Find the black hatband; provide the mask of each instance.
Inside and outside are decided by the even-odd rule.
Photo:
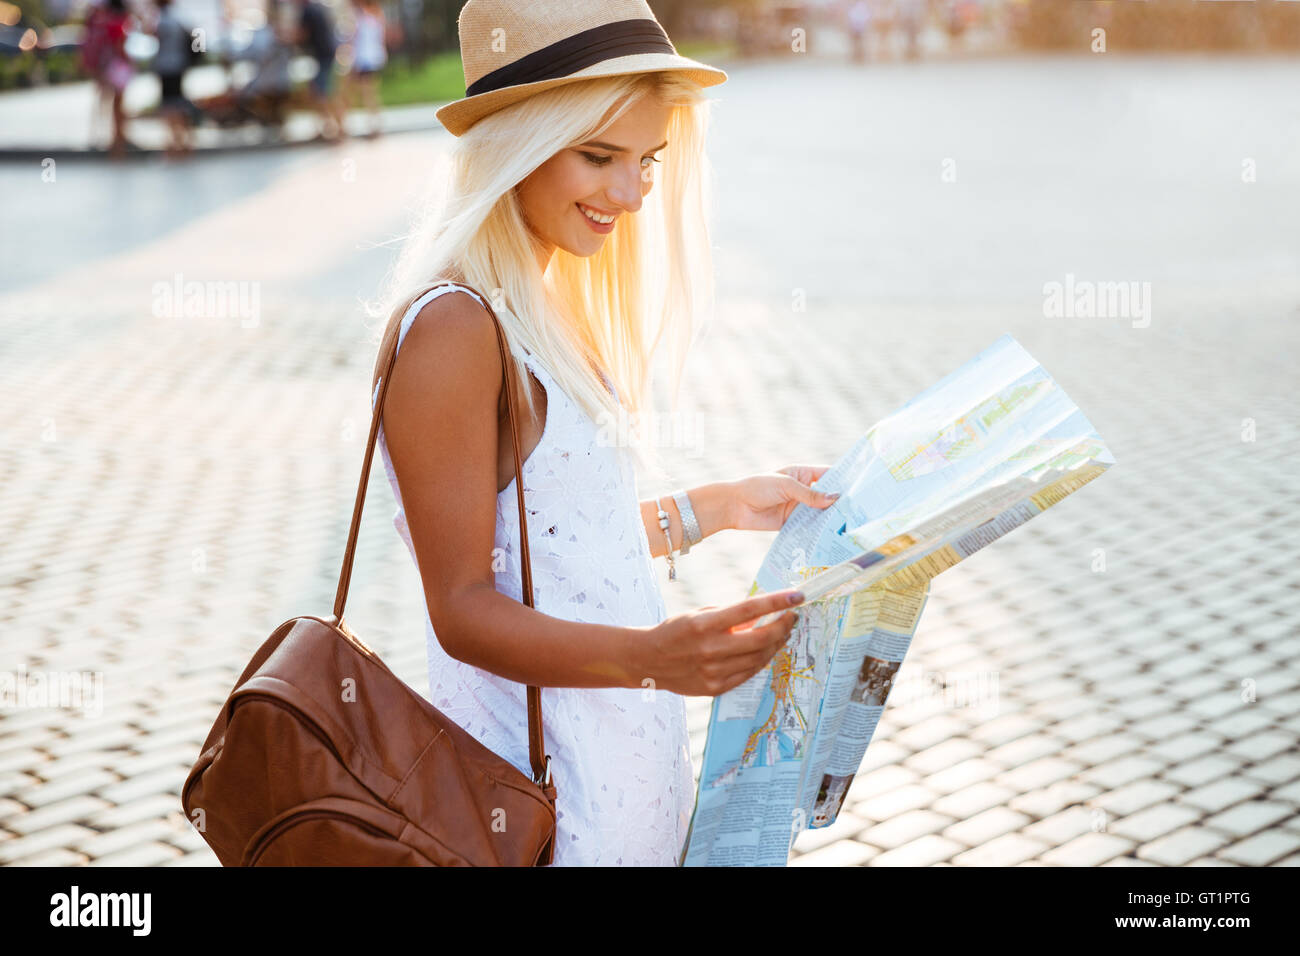
[[[630,19],[610,23],[580,32],[542,48],[483,76],[467,88],[466,97],[473,96],[510,86],[526,84],[570,75],[586,67],[611,58],[640,53],[662,53],[677,55],[661,25],[653,19]]]

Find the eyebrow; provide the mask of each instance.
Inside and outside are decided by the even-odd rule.
[[[623,147],[598,141],[591,141],[581,144],[584,146],[588,146],[605,149],[614,152],[627,152],[627,149]],[[667,146],[668,143],[666,139],[664,142],[650,150],[646,151],[649,153],[657,152]]]

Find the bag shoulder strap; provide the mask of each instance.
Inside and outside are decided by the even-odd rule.
[[[500,321],[486,298],[462,283],[443,281],[426,286],[410,298],[389,320],[401,323],[412,305],[429,292],[444,285],[456,285],[475,293],[493,320],[501,357],[515,467],[520,533],[522,595],[525,606],[534,607],[534,600],[522,476],[522,457],[518,427],[518,416],[514,377],[510,374],[509,351]],[[400,326],[381,360],[383,370],[375,403],[333,610],[334,620],[341,625],[348,592],[367,487],[387,390],[396,361],[401,338]],[[549,757],[545,753],[540,707],[540,686],[527,685],[530,763],[536,783],[549,785]]]

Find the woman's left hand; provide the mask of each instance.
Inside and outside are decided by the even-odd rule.
[[[817,508],[825,508],[836,499],[809,486],[819,479],[829,466],[794,466],[782,467],[774,472],[750,476],[733,482],[732,527],[739,530],[779,530],[795,507],[801,503]]]

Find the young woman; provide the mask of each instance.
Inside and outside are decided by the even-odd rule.
[[[557,794],[556,865],[676,864],[694,801],[683,695],[718,695],[762,669],[788,638],[801,595],[791,590],[667,617],[651,559],[683,548],[683,502],[695,541],[726,528],[777,530],[799,502],[822,508],[832,500],[809,486],[826,469],[805,467],[703,485],[672,497],[637,501],[633,462],[653,449],[609,439],[609,425],[647,410],[650,358],[662,340],[674,343],[678,377],[696,316],[709,297],[703,87],[726,79],[723,72],[677,55],[643,0],[471,1],[459,20],[468,96],[439,110],[439,119],[457,137],[445,207],[417,230],[399,258],[381,315],[434,279],[464,283],[427,292],[389,322],[382,344],[400,343],[378,440],[398,506],[394,520],[420,571],[425,598],[431,703],[530,777],[525,684],[541,685],[543,728]],[[489,303],[508,337],[521,416],[522,475],[515,475],[500,356]],[[536,609],[521,603],[516,481],[523,481]],[[669,517],[667,537],[657,518],[661,505]],[[759,627],[754,622],[771,611],[782,614]],[[498,29],[508,53],[493,48]]]

